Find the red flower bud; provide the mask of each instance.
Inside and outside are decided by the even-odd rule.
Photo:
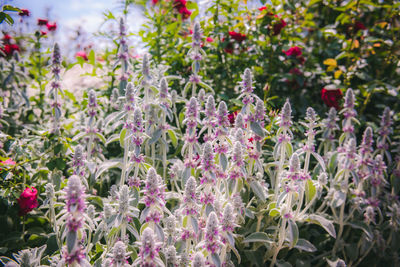
[[[48,20],[46,19],[38,19],[38,25],[41,26],[46,25],[48,22]]]
[[[21,9],[19,13],[20,16],[30,16],[30,11],[27,9]]]

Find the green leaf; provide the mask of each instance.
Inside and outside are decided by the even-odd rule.
[[[98,166],[97,172],[96,172],[95,176],[96,180],[102,173],[111,168],[119,167],[121,163],[122,162],[118,161],[114,160],[115,161],[108,161],[104,162]]]
[[[257,135],[264,138],[265,134],[263,129],[258,122],[251,122],[250,125],[251,130]]]
[[[298,241],[296,245],[295,244],[295,248],[308,252],[313,252],[317,251],[317,249],[312,243],[307,240],[303,239],[298,239]]]
[[[124,128],[121,130],[120,136],[119,138],[121,147],[124,147],[125,141],[125,137],[127,130],[128,129]]]
[[[148,141],[148,145],[151,145],[158,141],[159,137],[160,138],[162,134],[162,129],[157,129],[157,130],[153,132],[151,139]]]
[[[400,180],[398,176],[397,178],[395,174],[392,174],[391,179],[391,183],[392,187],[394,190],[395,195],[397,195],[400,191]]]
[[[272,243],[273,241],[269,238],[267,234],[263,232],[255,232],[246,237],[242,242],[245,243],[261,242],[264,243]]]
[[[368,239],[371,240],[373,239],[373,234],[370,228],[367,224],[363,222],[359,222],[355,221],[355,222],[347,223],[353,228],[362,230],[366,234]]]
[[[4,21],[5,17],[6,17],[4,12],[0,12],[0,23],[2,23]]]
[[[18,8],[10,5],[4,5],[3,7],[3,11],[10,11],[19,12],[22,11]]]
[[[274,217],[278,216],[280,213],[280,211],[278,209],[274,208],[275,209],[271,209],[269,213],[269,216]]]
[[[13,19],[9,14],[5,13],[4,12],[5,16],[5,20],[9,25],[13,25],[14,21]]]
[[[312,180],[310,179],[308,180],[307,181],[305,187],[306,202],[309,203],[314,197],[316,193],[316,189]]]
[[[313,214],[309,216],[309,217],[307,220],[313,223],[318,224],[324,228],[332,237],[336,238],[336,234],[334,226],[332,222],[332,221],[329,220],[319,215]]]
[[[215,253],[214,252],[211,256],[213,262],[216,267],[221,267],[221,261],[219,255]]]
[[[220,155],[219,159],[222,167],[224,171],[226,170],[228,163],[228,162],[227,158],[225,154],[220,154]]]
[[[77,239],[77,235],[76,231],[68,231],[67,234],[66,238],[67,248],[68,252],[71,253],[76,244]]]
[[[174,131],[170,129],[169,131],[168,129],[168,134],[174,147],[177,147],[178,142],[177,139],[176,135]]]
[[[265,201],[266,197],[266,196],[263,189],[261,185],[258,181],[251,181],[250,184],[250,186],[252,190],[255,194],[260,200]]]
[[[299,231],[296,222],[291,219],[289,219],[288,222],[288,228],[289,234],[288,236],[290,243],[292,249],[297,243],[299,236]]]
[[[95,64],[95,53],[93,49],[92,49],[89,54],[88,57],[89,63],[94,66]]]

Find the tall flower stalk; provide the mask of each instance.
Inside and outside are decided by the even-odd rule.
[[[53,125],[52,132],[57,134],[60,132],[60,128],[61,108],[61,104],[58,95],[62,93],[60,81],[60,77],[61,57],[59,45],[56,43],[53,48],[52,63],[52,68],[53,80],[51,83],[51,89],[49,93],[52,100],[51,104],[53,117]]]

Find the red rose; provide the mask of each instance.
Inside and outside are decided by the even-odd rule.
[[[302,52],[300,47],[296,46],[289,48],[287,51],[283,50],[283,51],[287,56],[291,56],[298,57],[302,55]]]
[[[155,5],[158,3],[158,0],[152,0],[152,4]]]
[[[230,31],[229,34],[231,38],[239,42],[241,42],[245,40],[247,38],[245,34],[238,33],[234,31]]]
[[[16,44],[7,44],[2,48],[0,48],[2,52],[8,56],[12,55],[14,52],[15,51],[20,51],[20,49],[18,45]]]
[[[46,25],[48,22],[48,20],[46,19],[38,19],[38,25],[41,26]]]
[[[328,90],[324,88],[321,91],[321,98],[328,107],[333,107],[338,110],[339,108],[339,100],[342,99],[343,95],[340,89]]]
[[[268,8],[265,6],[258,8],[260,12],[261,11],[266,10]]]
[[[231,54],[233,53],[233,44],[230,42],[228,42],[225,47],[224,50],[226,53]],[[224,43],[226,39],[224,38],[221,39],[222,43]]]
[[[366,30],[366,29],[365,25],[361,22],[360,21],[356,21],[354,25],[354,31],[357,32],[360,30]]]
[[[44,36],[48,34],[46,33],[48,32],[44,31],[41,30],[40,32],[42,36]]]
[[[278,35],[281,31],[287,24],[286,23],[282,18],[280,21],[280,22],[277,23],[273,25],[273,35]]]
[[[207,42],[211,43],[215,40],[213,38],[209,37],[207,37],[206,40]]]
[[[185,19],[189,18],[192,12],[187,9],[186,4],[187,4],[186,0],[175,0],[174,2],[174,6],[182,16],[183,19]]]
[[[27,9],[21,9],[19,13],[20,16],[30,16],[30,11]]]
[[[20,208],[19,212],[19,216],[24,216],[35,208],[38,207],[37,194],[37,189],[33,187],[31,188],[27,188],[23,191],[18,200],[17,199]]]
[[[55,31],[57,28],[56,22],[52,23],[54,24],[48,23],[47,22],[46,26],[49,31]]]
[[[179,8],[178,12],[182,15],[182,17],[184,20],[189,18],[192,13],[193,12],[189,11],[186,7],[181,7],[183,8]]]
[[[76,57],[78,58],[79,57],[83,58],[86,62],[88,59],[87,55],[85,51],[80,51],[76,53]]]

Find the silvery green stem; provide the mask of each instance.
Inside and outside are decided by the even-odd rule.
[[[194,83],[192,83],[192,97],[195,97],[196,95],[196,84]]]
[[[332,251],[332,255],[335,255],[339,244],[340,239],[343,233],[344,225],[344,212],[346,201],[346,199],[345,199],[340,208],[339,221],[339,231],[337,235],[333,250]],[[344,173],[344,180],[346,184],[348,183],[349,173],[347,170]],[[347,195],[347,187],[346,190],[345,194]]]
[[[166,178],[167,164],[167,150],[165,144],[162,144],[163,158],[163,176],[165,183],[167,178],[167,176]],[[162,138],[166,139],[166,134],[164,131],[163,134]]]
[[[285,228],[286,230],[286,226],[287,220],[286,218],[282,218],[282,224],[279,230],[279,236],[278,247],[276,247],[270,266],[270,267],[274,267],[278,256],[279,252],[282,248],[286,233]]]
[[[125,142],[124,143],[124,153],[122,169],[121,173],[121,177],[120,186],[123,186],[125,184],[126,174],[127,167],[128,161],[129,148],[130,142],[130,138],[126,138]]]
[[[281,145],[280,150],[281,153],[279,162],[278,171],[275,177],[275,183],[274,188],[275,186],[274,193],[274,200],[277,200],[278,195],[279,191],[280,176],[283,170],[283,168],[286,152],[286,147],[285,142],[287,141],[283,141]],[[284,134],[286,134],[286,130],[285,129]]]
[[[87,161],[90,162],[91,158],[92,151],[91,147],[93,146],[93,134],[90,134],[89,136],[89,140],[87,150]]]

